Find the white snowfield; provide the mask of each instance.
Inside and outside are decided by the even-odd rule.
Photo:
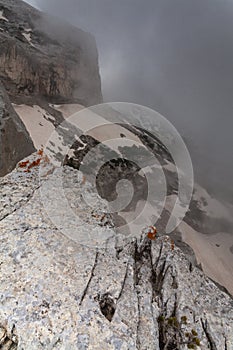
[[[178,229],[182,234],[182,239],[194,250],[198,263],[200,263],[205,273],[214,280],[227,288],[229,292],[233,295],[233,255],[230,250],[233,245],[233,238],[229,233],[223,232],[218,232],[212,235],[202,232],[198,232],[185,222],[182,222]],[[52,141],[49,148],[53,154],[64,150],[61,135],[57,133],[53,124],[54,117],[39,106],[13,105],[14,109],[18,114],[25,125],[37,149],[45,146],[53,133]],[[112,149],[119,147],[119,139],[123,133],[126,137],[122,139],[122,145],[124,145],[124,139],[141,144],[140,139],[135,135],[121,126],[114,124],[110,126],[109,122],[91,112],[87,118],[81,114],[80,117],[74,116],[75,124],[82,130],[99,141],[102,142],[109,140],[116,139],[116,143],[111,142]],[[232,222],[232,207],[228,204],[224,204],[211,197],[205,189],[198,185],[195,185],[194,199],[198,202],[198,207],[207,215],[212,218],[228,220]],[[85,108],[78,104],[54,105],[50,103],[50,107],[62,113],[64,120]],[[166,203],[166,209],[171,212],[176,199],[175,195],[167,196]],[[128,222],[132,219],[132,212],[124,212],[121,217]],[[163,167],[174,172],[174,165],[169,163]],[[145,202],[139,201],[136,210],[140,212]],[[155,209],[151,207],[148,209],[153,217]],[[95,124],[103,126],[92,129]],[[133,223],[128,229],[134,230]],[[145,172],[150,171],[145,168]],[[71,155],[72,149],[68,154]]]
[[[52,119],[48,112],[43,109],[39,106],[35,105],[33,106],[23,105],[19,105],[13,104],[14,109],[20,117],[29,133],[33,141],[35,148],[39,150],[41,147],[45,146],[50,136],[55,129],[54,125],[48,119]]]
[[[119,139],[121,139],[121,133],[126,137],[122,139],[120,147],[124,145],[124,143],[129,145],[129,140],[138,144],[142,145],[140,139],[131,132],[120,126],[115,124],[109,124],[109,122],[100,116],[90,111],[84,114],[77,115],[84,107],[78,104],[74,104],[58,105],[50,104],[50,107],[62,113],[64,119],[69,118],[70,121],[81,130],[101,142],[106,142],[111,141],[111,148],[118,151],[119,143]],[[36,148],[39,149],[47,144],[51,136],[51,142],[56,145],[56,146],[52,145],[51,148],[58,146],[62,149],[62,140],[59,141],[60,135],[56,137],[56,131],[52,122],[55,118],[42,108],[36,105],[32,106],[12,104],[15,110],[25,125],[31,137]],[[62,125],[58,128],[65,129]],[[71,115],[73,116],[70,120]]]
[[[68,118],[71,117],[71,121],[80,129],[96,139],[101,142],[111,140],[111,148],[118,150],[119,144],[119,140],[123,133],[127,140],[131,140],[137,142],[135,143],[141,144],[140,139],[131,132],[120,126],[115,124],[110,124],[110,122],[100,116],[89,110],[86,110],[86,114],[82,113],[78,114],[84,108],[82,105],[74,104],[68,104],[64,105],[49,105],[58,111],[61,112],[64,118]],[[115,143],[112,140],[117,139]],[[122,139],[122,144],[124,141]]]
[[[202,267],[205,274],[222,285],[233,295],[233,256],[230,249],[233,243],[231,234],[223,232],[211,235],[206,235],[202,233],[197,232],[189,225],[184,222],[182,222],[179,227],[179,228],[182,233],[182,238],[187,244],[191,246],[195,253],[197,261]]]

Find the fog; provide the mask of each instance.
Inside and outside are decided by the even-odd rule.
[[[233,176],[233,161],[232,157],[233,145],[232,131],[233,121],[232,115],[233,109],[233,2],[229,0],[122,0],[115,1],[111,0],[30,0],[26,1],[42,10],[64,19],[95,35],[99,52],[103,94],[105,101],[125,101],[138,103],[155,109],[171,121],[185,138],[193,160],[196,180],[218,194],[226,196],[233,202],[232,180]]]

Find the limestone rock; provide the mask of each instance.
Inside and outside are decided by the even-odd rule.
[[[140,237],[117,236],[110,223],[103,223],[90,207],[83,203],[82,198],[85,194],[92,196],[92,187],[88,182],[84,182],[79,171],[65,167],[63,171],[63,187],[71,207],[74,207],[77,222],[82,222],[78,229],[81,238],[87,226],[89,237],[84,245],[79,243],[77,235],[75,241],[70,239],[54,226],[44,209],[45,198],[41,197],[42,187],[50,182],[54,187],[54,199],[58,194],[55,188],[59,186],[57,173],[59,169],[54,169],[48,164],[44,164],[42,159],[43,175],[40,180],[37,166],[31,168],[30,173],[19,167],[0,181],[1,200],[0,243],[0,343],[3,349],[35,350],[44,349],[143,349],[147,350],[178,349],[184,350],[190,348],[205,349],[230,350],[233,346],[233,300],[223,292],[197,268],[192,266],[180,249],[172,246],[169,237],[162,237],[151,241],[144,232]],[[104,246],[92,245],[94,238],[105,236],[107,231],[110,235]],[[99,212],[105,209],[98,202]],[[65,221],[64,216],[62,225],[73,224]]]

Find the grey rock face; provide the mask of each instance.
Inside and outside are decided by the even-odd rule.
[[[104,208],[98,203],[98,215],[90,208],[82,203],[82,196],[92,194],[92,187],[88,182],[84,182],[79,171],[65,167],[64,172],[64,189],[68,199],[82,225],[78,228],[81,238],[87,226],[90,244],[84,245],[79,244],[77,235],[76,242],[68,238],[52,224],[43,207],[44,199],[40,197],[42,188],[50,181],[56,190],[58,169],[54,171],[49,164],[43,164],[43,180],[38,182],[38,168],[33,166],[29,172],[19,167],[0,181],[1,202],[0,241],[0,343],[3,349],[15,348],[27,350],[40,349],[155,349],[189,349],[187,348],[229,350],[233,348],[233,303],[231,298],[223,292],[197,268],[191,265],[180,249],[173,247],[169,237],[163,237],[150,241],[145,233],[139,238],[116,236],[110,222],[104,223],[99,218]],[[111,234],[103,248],[92,247],[92,241],[98,236],[105,236],[107,230]],[[66,224],[65,214],[62,223]],[[7,347],[7,341],[12,343]]]
[[[6,92],[0,81],[0,176],[2,176],[13,169],[19,160],[25,157],[35,151],[35,149],[29,135],[24,126],[24,125],[12,107],[10,101]]]
[[[98,64],[98,56],[94,38],[89,34],[67,24],[61,23],[57,20],[42,13],[21,1],[10,1],[0,0],[0,8],[5,19],[0,19],[1,32],[0,76],[13,99],[17,96],[23,98],[36,96],[40,98],[45,98],[51,102],[73,102],[75,101],[84,105],[90,105],[102,102],[101,88]]]
[[[96,104],[102,101],[101,87],[98,63],[98,57],[95,40],[91,35],[77,28],[62,22],[37,10],[20,0],[0,0],[0,10],[2,14],[0,21],[0,77],[4,84],[12,99],[18,102],[23,101],[27,99],[35,101],[35,97],[47,99],[51,103],[60,103],[75,102],[80,103],[86,106]]]

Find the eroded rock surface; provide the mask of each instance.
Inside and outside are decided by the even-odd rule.
[[[80,245],[77,235],[75,241],[70,239],[55,227],[47,215],[43,206],[44,200],[41,196],[41,187],[46,185],[49,181],[54,185],[55,197],[56,193],[57,170],[42,161],[43,169],[42,181],[38,181],[38,167],[32,167],[29,173],[19,167],[0,181],[1,200],[0,277],[0,329],[5,338],[0,336],[0,343],[3,349],[7,349],[6,340],[17,349],[107,349],[143,349],[147,350],[184,349],[192,348],[203,349],[231,350],[233,346],[233,300],[223,292],[197,268],[193,266],[180,249],[173,247],[169,237],[161,237],[153,241],[148,239],[145,233],[138,237],[116,236],[110,221],[103,222],[101,213],[104,209],[99,201],[96,212],[82,202],[83,195],[92,196],[92,187],[78,170],[64,167],[64,190],[78,220],[83,223],[78,229],[81,241],[84,232],[88,227],[89,240],[86,245]],[[92,244],[96,237],[107,237],[105,245],[101,247]],[[62,223],[67,224],[65,214]],[[19,202],[19,192],[22,198]]]

